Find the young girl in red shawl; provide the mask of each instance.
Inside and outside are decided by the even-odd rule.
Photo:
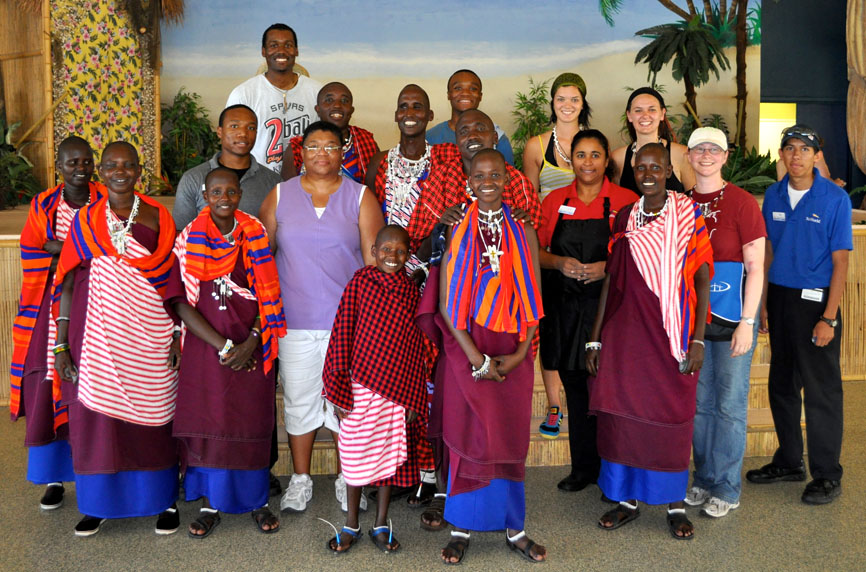
[[[11,368],[10,412],[13,421],[25,416],[25,444],[28,448],[28,462],[27,479],[33,483],[47,485],[39,506],[45,511],[62,506],[64,491],[63,483],[74,480],[71,453],[68,440],[67,408],[60,403],[59,388],[53,385],[53,348],[56,336],[56,326],[50,315],[53,274],[72,219],[80,208],[101,198],[105,188],[100,184],[91,181],[94,169],[93,153],[87,141],[72,135],[59,145],[56,167],[63,179],[62,183],[39,194],[32,200],[28,217],[20,239],[21,258],[24,275],[18,313],[13,324],[13,354]]]
[[[170,277],[166,297],[185,324],[173,434],[180,442],[181,465],[185,472],[186,501],[203,498],[199,516],[188,528],[189,537],[202,540],[220,523],[220,511],[251,514],[260,532],[275,533],[281,523],[268,507],[270,445],[274,422],[275,374],[273,363],[277,353],[277,338],[286,333],[276,267],[263,225],[256,218],[237,210],[242,194],[236,171],[219,166],[207,175],[203,193],[208,206],[182,231],[175,244],[176,263]]]
[[[360,528],[358,517],[362,485],[378,486],[376,524],[368,533],[377,547],[387,553],[400,549],[387,516],[392,486],[405,487],[417,482],[418,456],[409,454],[407,433],[418,430],[422,421],[418,417],[426,411],[426,371],[423,335],[416,325],[414,319],[420,296],[417,287],[403,269],[409,254],[409,234],[398,225],[389,225],[380,230],[371,249],[376,265],[360,268],[348,283],[340,301],[330,339],[323,372],[324,395],[334,406],[340,421],[338,447],[343,475],[347,483],[348,513],[346,524],[328,546],[332,551],[340,553],[349,550],[359,538]]]
[[[508,177],[505,160],[497,150],[478,151],[470,163],[469,184],[476,199],[467,209],[463,220],[448,232],[440,279],[440,309],[447,331],[442,337],[444,374],[434,399],[434,417],[438,416],[448,484],[444,518],[455,527],[441,557],[446,564],[459,564],[469,543],[469,531],[506,530],[507,545],[529,561],[537,562],[546,559],[546,548],[531,541],[524,531],[525,509],[524,481],[534,379],[532,339],[542,312],[539,284],[538,243],[534,229],[513,219],[509,207],[502,202],[502,193]]]

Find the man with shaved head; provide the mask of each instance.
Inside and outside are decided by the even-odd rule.
[[[341,129],[343,146],[341,174],[360,182],[364,181],[370,159],[380,150],[371,132],[353,125],[349,125],[354,110],[352,93],[345,84],[338,82],[331,82],[322,87],[317,96],[316,111],[320,120],[333,124]],[[281,177],[285,180],[303,173],[302,136],[292,137],[290,148],[286,148]],[[290,153],[293,160],[287,160]]]

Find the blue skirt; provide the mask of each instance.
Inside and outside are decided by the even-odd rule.
[[[68,440],[60,439],[44,445],[28,447],[27,480],[35,484],[46,484],[58,482],[72,482],[75,478],[72,460],[71,450]]]
[[[444,518],[457,528],[475,531],[495,531],[507,529],[524,530],[525,512],[525,499],[524,482],[520,482],[503,479],[493,479],[487,486],[473,491],[452,495],[449,482],[444,514]]]
[[[609,499],[617,501],[637,500],[651,505],[657,505],[673,503],[684,500],[687,490],[690,471],[670,472],[648,470],[610,462],[602,459],[600,472],[598,480],[598,486]]]
[[[124,518],[156,515],[166,510],[178,499],[178,468],[173,466],[160,471],[123,471],[109,474],[75,475],[76,491],[79,511],[84,515],[102,518]]]
[[[238,470],[197,467],[190,466],[187,469],[184,481],[185,501],[192,501],[205,496],[212,507],[220,511],[239,514],[253,511],[266,505],[268,501],[269,491],[269,469],[247,470]]]

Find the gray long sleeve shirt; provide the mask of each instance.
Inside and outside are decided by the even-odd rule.
[[[172,213],[176,226],[179,231],[187,226],[207,204],[202,194],[202,186],[208,173],[219,166],[218,158],[221,152],[217,152],[208,162],[199,165],[189,170],[183,174],[178,184],[175,202]],[[243,192],[238,208],[245,213],[257,216],[261,205],[266,196],[281,180],[279,174],[263,167],[251,156],[250,167],[240,180],[240,185]]]

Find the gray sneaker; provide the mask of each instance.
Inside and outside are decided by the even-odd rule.
[[[347,495],[347,486],[343,474],[339,473],[335,482],[335,494],[337,499],[341,506],[341,510],[344,512],[348,512]],[[363,512],[368,509],[366,496],[362,492],[360,499],[359,510]]]
[[[308,474],[294,474],[291,478],[287,489],[280,502],[280,511],[302,512],[306,510],[307,504],[312,498],[312,494],[313,484],[311,478]]]
[[[692,486],[687,493],[685,499],[685,503],[694,507],[703,505],[711,496],[709,491],[697,486]]]
[[[715,518],[725,517],[730,511],[740,507],[740,502],[730,503],[728,502],[716,497],[710,497],[702,509],[702,514]]]

